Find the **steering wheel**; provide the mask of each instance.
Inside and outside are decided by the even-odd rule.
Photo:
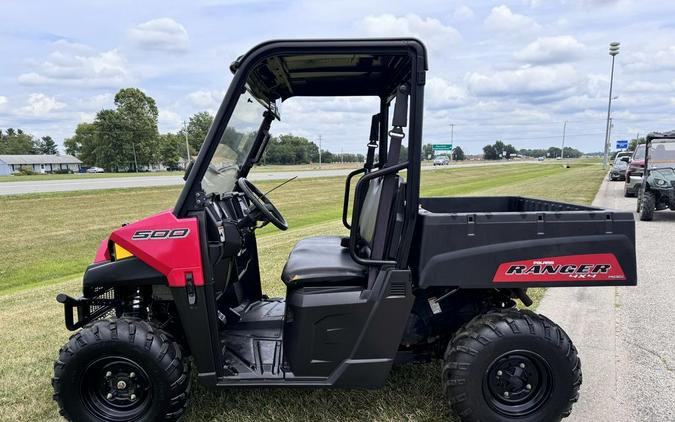
[[[266,221],[270,222],[279,229],[283,231],[288,230],[288,225],[285,219],[281,213],[267,197],[250,181],[243,177],[242,177],[237,180],[237,185],[258,212],[263,216]]]

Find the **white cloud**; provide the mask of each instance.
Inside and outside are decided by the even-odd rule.
[[[404,16],[397,16],[390,14],[384,14],[375,16],[368,16],[362,20],[362,28],[371,36],[378,37],[397,37],[408,36],[418,38],[424,42],[431,48],[440,49],[448,45],[458,43],[461,39],[461,35],[453,26],[445,25],[435,18],[424,18],[414,14],[408,14]]]
[[[465,104],[467,100],[467,93],[465,89],[456,85],[454,85],[443,79],[438,77],[431,77],[427,79],[425,91],[425,104],[430,109],[440,109],[456,107]]]
[[[208,90],[198,90],[187,95],[187,98],[191,105],[201,110],[206,110],[213,114],[217,110],[221,103],[226,92],[222,90],[206,91]]]
[[[470,91],[478,96],[503,96],[532,97],[533,101],[543,99],[549,96],[569,95],[568,90],[579,85],[579,78],[573,66],[566,64],[560,65],[527,67],[515,70],[499,71],[487,74],[475,72],[469,74],[467,78]]]
[[[38,65],[34,71],[20,74],[17,81],[23,85],[37,85],[54,84],[96,87],[117,87],[130,83],[132,79],[126,59],[115,49],[99,53],[90,47],[85,45],[73,43],[63,40],[54,43],[55,50],[50,53],[46,61]]]
[[[627,69],[632,72],[655,72],[675,70],[675,46],[669,46],[669,47],[655,51],[639,51],[635,53],[628,52],[626,60],[628,62],[626,66]]]
[[[34,93],[29,95],[25,106],[20,109],[20,114],[25,116],[38,117],[44,117],[54,111],[63,109],[67,104],[57,101],[54,97],[50,97],[42,93]]]
[[[3,110],[6,106],[8,102],[8,101],[7,97],[3,96],[0,96],[0,110]]]
[[[458,20],[469,20],[473,18],[474,14],[473,10],[469,7],[465,5],[462,5],[455,10],[453,14],[453,17]]]
[[[183,121],[180,114],[171,110],[159,108],[158,123],[161,131],[170,131],[174,132],[180,129]]]
[[[535,31],[541,29],[541,26],[533,19],[529,17],[512,12],[508,6],[504,5],[493,7],[487,18],[485,19],[484,24],[487,29],[497,32],[501,32],[518,33]]]
[[[581,58],[586,49],[585,45],[581,43],[573,36],[564,36],[542,37],[531,43],[521,50],[515,53],[514,57],[520,61],[537,64],[558,63],[575,61]]]
[[[184,26],[172,19],[165,17],[151,20],[140,24],[129,30],[129,38],[142,49],[179,52],[187,50],[190,41],[188,33]]]

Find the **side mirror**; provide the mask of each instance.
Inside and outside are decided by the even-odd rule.
[[[192,161],[190,161],[190,162],[187,166],[184,173],[183,178],[184,181],[187,181],[187,179],[192,169],[194,164],[194,160]]]

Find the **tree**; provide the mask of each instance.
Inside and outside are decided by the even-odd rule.
[[[646,143],[646,139],[643,137],[638,137],[640,138],[635,138],[631,139],[629,143],[628,150],[634,151],[637,147],[640,144],[644,144]]]
[[[556,158],[561,156],[561,149],[556,147],[550,147],[547,151],[547,156],[551,158]]]
[[[500,159],[505,156],[504,155],[506,147],[506,146],[501,140],[497,140],[494,145],[495,150],[497,155],[496,159]]]
[[[494,145],[487,145],[483,147],[484,155],[484,159],[487,160],[497,160],[499,159],[499,155]]]
[[[461,161],[465,160],[465,154],[461,147],[458,146],[453,148],[452,153],[452,159],[455,161]]]
[[[13,155],[20,154],[24,155],[27,154],[36,154],[37,152],[36,143],[32,135],[29,134],[20,129],[8,128],[3,134],[0,130],[0,154],[9,154]]]
[[[98,141],[96,127],[93,123],[81,123],[76,128],[75,135],[64,140],[64,145],[66,153],[78,157],[87,165],[95,165],[96,162],[94,152]]]
[[[40,153],[46,155],[58,155],[58,149],[56,144],[53,139],[49,136],[43,136],[40,141],[38,148]]]
[[[204,141],[209,129],[213,122],[214,117],[209,112],[203,111],[190,116],[187,128],[188,134],[188,141],[191,151],[191,155],[196,155]],[[178,133],[184,136],[184,129]]]
[[[504,148],[504,156],[506,159],[510,159],[513,155],[517,154],[517,150],[516,149],[513,145],[509,144],[507,144]]]
[[[116,115],[109,115],[107,124],[113,124],[109,129],[115,137],[115,148],[129,164],[133,164],[135,170],[137,164],[148,164],[155,163],[158,158],[158,132],[157,128],[158,110],[154,99],[136,88],[126,88],[121,90],[115,95],[114,102],[117,108],[112,112]]]
[[[115,109],[105,109],[98,112],[93,123],[82,123],[77,126],[74,136],[65,140],[64,145],[67,153],[78,156],[87,165],[96,166],[115,171],[135,169],[136,165],[148,165],[158,163],[160,159],[159,134],[157,128],[158,109],[154,100],[137,88],[128,88],[119,90],[114,99]]]
[[[162,164],[168,167],[174,167],[178,165],[181,157],[181,153],[185,154],[184,142],[184,138],[178,134],[167,133],[159,136],[159,159]]]
[[[433,149],[433,145],[431,144],[424,144],[422,148],[422,160],[429,159],[429,157],[433,157],[434,154]]]

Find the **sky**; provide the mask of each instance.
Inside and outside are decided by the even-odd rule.
[[[73,133],[77,123],[93,121],[97,110],[113,107],[113,96],[120,88],[137,87],[157,100],[160,132],[176,132],[191,114],[205,110],[215,113],[231,78],[229,63],[255,45],[267,39],[292,38],[419,37],[426,45],[430,56],[425,93],[424,143],[448,143],[451,138],[468,153],[479,153],[484,145],[500,139],[519,148],[559,146],[566,121],[566,144],[586,152],[602,151],[605,133],[611,61],[607,43],[621,41],[621,52],[616,58],[612,112],[612,142],[649,132],[675,129],[675,2],[620,0],[415,1],[401,2],[386,0],[299,1],[265,0],[194,0],[189,2],[105,0],[58,1],[4,0],[0,4],[0,128],[19,127],[37,136],[51,135],[59,144]],[[308,138],[335,152],[364,152],[368,135],[369,115],[377,112],[377,101],[371,98],[327,98],[323,99],[291,98],[281,106],[282,120],[272,127],[272,133],[291,133]]]

